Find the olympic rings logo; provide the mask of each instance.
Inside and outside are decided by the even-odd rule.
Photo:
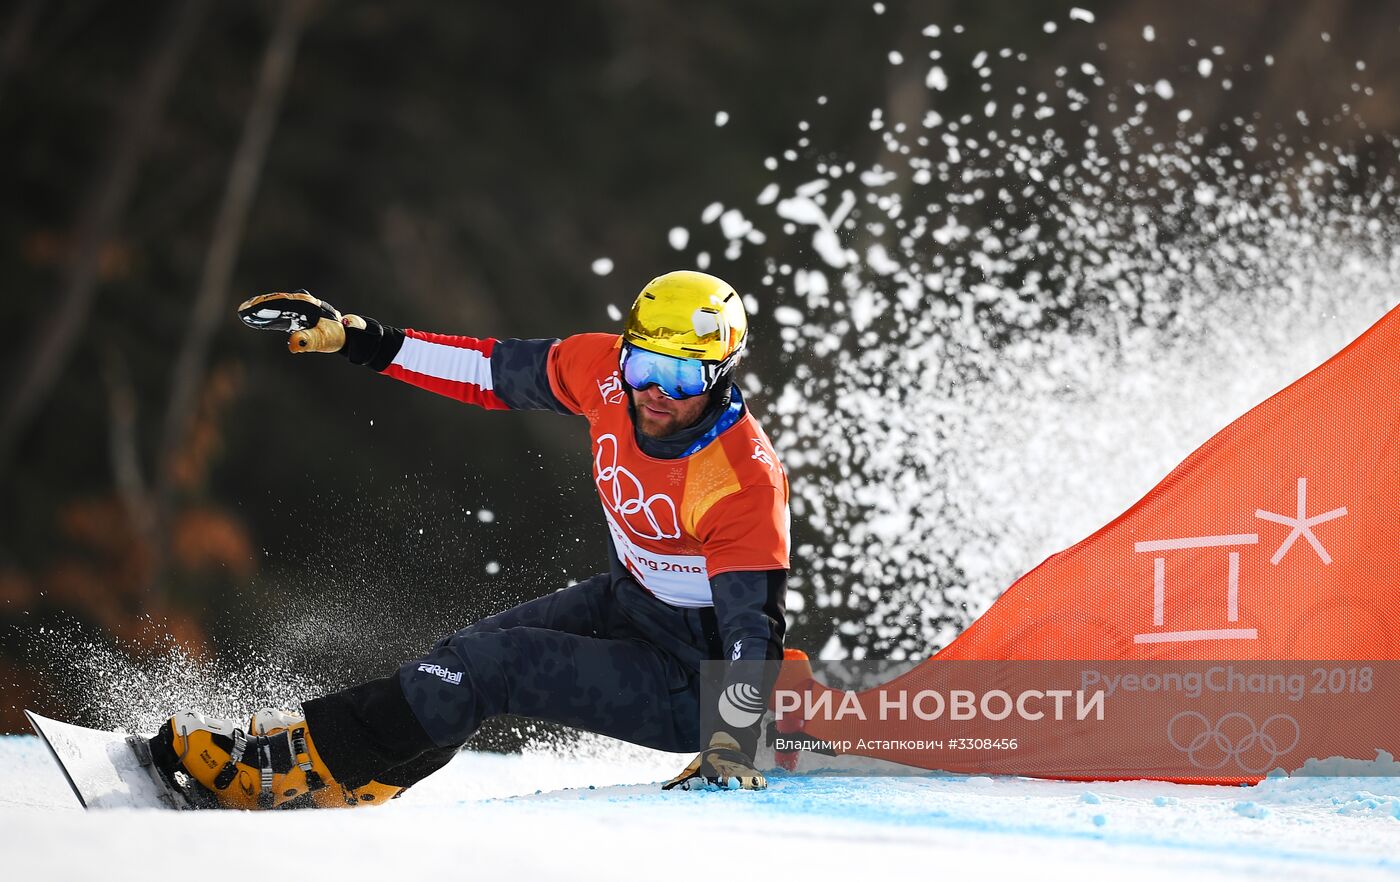
[[[1192,765],[1203,770],[1218,770],[1233,760],[1236,766],[1247,773],[1261,774],[1270,769],[1278,758],[1292,751],[1300,742],[1301,732],[1297,719],[1285,714],[1274,714],[1257,726],[1250,716],[1238,711],[1225,714],[1213,725],[1203,713],[1195,711],[1181,711],[1169,721],[1167,729],[1168,741],[1178,750],[1186,754]]]
[[[675,504],[668,495],[660,493],[647,497],[640,481],[632,472],[617,464],[618,443],[615,435],[606,434],[599,437],[595,458],[595,482],[604,501],[621,516],[626,527],[639,537],[654,540],[679,538],[680,532]],[[639,529],[633,518],[638,514],[645,523],[643,529]]]

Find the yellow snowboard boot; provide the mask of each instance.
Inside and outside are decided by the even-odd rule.
[[[354,789],[334,780],[318,753],[303,717],[267,708],[252,715],[245,728],[240,721],[212,718],[193,711],[175,714],[150,741],[152,759],[168,781],[198,808],[260,809],[328,807],[347,807],[378,804],[394,797],[404,789],[372,781]]]

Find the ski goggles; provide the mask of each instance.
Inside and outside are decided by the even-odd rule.
[[[718,363],[690,358],[683,358],[656,353],[624,343],[620,357],[620,367],[625,381],[632,389],[643,389],[655,384],[666,398],[681,400],[704,394],[712,389],[733,358]]]

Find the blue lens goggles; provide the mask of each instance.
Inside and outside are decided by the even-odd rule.
[[[653,385],[657,386],[663,395],[674,400],[681,400],[701,395],[713,388],[718,377],[727,362],[718,364],[697,359],[668,356],[624,344],[621,351],[620,364],[624,380],[633,389],[643,389]]]

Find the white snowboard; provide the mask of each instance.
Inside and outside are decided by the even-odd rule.
[[[148,808],[181,809],[190,807],[184,797],[165,783],[150,762],[143,737],[86,728],[46,718],[26,710],[26,715],[35,731],[46,744],[81,804],[86,808]]]

